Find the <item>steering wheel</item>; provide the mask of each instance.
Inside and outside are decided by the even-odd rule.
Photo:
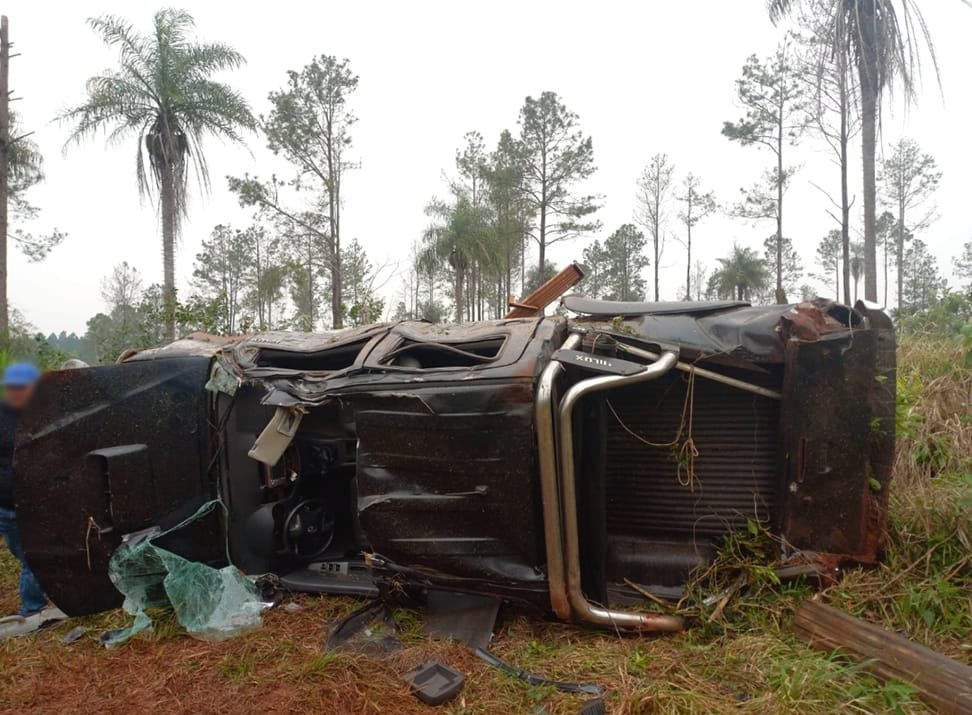
[[[333,542],[335,527],[334,517],[321,499],[306,499],[296,504],[287,515],[283,525],[283,535],[286,546],[293,555],[304,560],[313,559],[323,554]]]

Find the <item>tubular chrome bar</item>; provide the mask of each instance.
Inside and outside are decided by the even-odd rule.
[[[565,562],[568,599],[575,615],[588,622],[620,628],[648,631],[678,631],[684,629],[684,622],[680,617],[654,614],[643,614],[612,610],[599,607],[588,601],[581,589],[581,572],[572,422],[573,410],[580,399],[591,393],[652,380],[666,373],[675,366],[677,359],[675,353],[665,352],[653,363],[637,374],[629,376],[603,376],[586,379],[573,385],[560,402],[557,429],[559,440],[559,462],[565,543]]]
[[[553,409],[557,378],[564,372],[563,365],[552,359],[542,373],[538,384],[535,408],[535,417],[538,445],[538,462],[540,477],[549,594],[552,610],[560,619],[569,620],[571,613],[564,572],[564,562],[557,468],[556,438]],[[582,336],[578,334],[570,334],[562,345],[563,349],[573,349],[581,342]]]
[[[695,366],[689,363],[678,361],[675,365],[676,369],[686,372],[714,381],[775,400],[782,400],[782,396],[779,392],[743,381],[717,372]],[[618,350],[650,360],[658,360],[659,356],[655,353],[618,341],[617,346]]]

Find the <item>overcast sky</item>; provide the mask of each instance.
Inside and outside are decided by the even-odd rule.
[[[667,152],[680,173],[698,173],[724,204],[734,201],[741,186],[752,184],[772,158],[759,150],[735,145],[720,135],[722,121],[739,117],[733,85],[748,54],[769,54],[781,36],[766,18],[764,0],[693,0],[689,2],[419,2],[315,3],[198,1],[179,4],[195,16],[199,39],[229,42],[246,56],[247,66],[225,77],[246,96],[257,113],[267,112],[266,93],[285,84],[285,73],[324,53],[348,58],[361,83],[351,102],[359,121],[353,130],[353,155],[361,164],[344,182],[343,236],[359,238],[377,263],[406,266],[408,247],[427,223],[422,208],[433,194],[444,195],[443,171],[452,172],[455,153],[466,131],[478,129],[491,145],[504,127],[514,129],[523,98],[549,89],[559,93],[593,139],[598,170],[588,188],[604,196],[602,237],[632,217],[636,179],[653,153]],[[121,14],[145,30],[156,5],[142,2],[12,0],[5,4],[14,50],[10,81],[25,128],[32,129],[46,161],[46,182],[32,190],[30,198],[43,212],[31,230],[62,229],[69,237],[45,262],[30,264],[13,248],[10,263],[10,299],[29,321],[43,331],[84,331],[87,319],[103,308],[100,280],[116,264],[126,260],[141,271],[147,283],[161,282],[161,244],[155,207],[139,201],[135,181],[136,139],[111,147],[99,139],[61,153],[68,129],[51,121],[61,109],[82,100],[85,79],[114,65],[115,57],[85,25],[86,18],[104,13]],[[883,138],[886,145],[907,134],[937,158],[945,176],[936,199],[941,218],[922,235],[946,270],[972,232],[969,189],[972,184],[972,94],[967,74],[972,64],[972,11],[957,0],[921,2],[935,40],[943,85],[941,93],[929,70],[917,108],[884,115]],[[177,269],[183,294],[201,241],[218,222],[244,227],[251,217],[226,189],[225,175],[266,174],[282,169],[255,134],[246,148],[211,142],[205,146],[214,183],[209,197],[195,192],[179,249]],[[829,202],[811,183],[837,188],[838,175],[825,149],[808,142],[792,160],[802,166],[786,199],[786,235],[794,239],[808,271],[817,271],[813,257],[819,238],[835,225],[825,212]],[[696,255],[711,263],[737,243],[759,247],[775,227],[715,216],[695,231]],[[681,246],[671,243],[663,260],[663,297],[674,298],[685,279]],[[585,237],[552,252],[558,264],[580,257]],[[390,303],[400,282],[396,277],[388,287]]]

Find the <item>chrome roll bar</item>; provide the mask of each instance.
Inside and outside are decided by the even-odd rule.
[[[547,539],[548,573],[555,571],[559,579],[565,570],[567,598],[573,615],[587,622],[623,629],[650,631],[678,631],[684,628],[684,620],[675,616],[621,611],[604,608],[591,603],[583,593],[581,583],[581,569],[577,505],[573,431],[573,414],[575,406],[586,395],[619,387],[629,386],[656,379],[669,371],[676,365],[677,357],[673,352],[663,352],[656,361],[648,365],[641,372],[625,376],[609,375],[589,378],[572,385],[559,404],[556,426],[562,528],[564,540],[562,547],[558,539],[556,551],[563,551],[563,562],[559,568],[554,566],[552,559],[558,555],[551,550],[552,525],[547,520],[549,488],[543,490],[545,527]],[[551,604],[560,616],[560,585],[550,578]],[[538,437],[543,438],[538,421]],[[549,365],[543,376],[554,369]]]
[[[539,380],[535,405],[535,420],[538,444],[538,462],[540,479],[549,593],[552,611],[561,619],[570,620],[571,610],[566,588],[564,570],[563,537],[560,513],[560,500],[557,469],[557,442],[554,418],[554,410],[557,378],[566,370],[557,360],[551,360],[543,371]],[[582,339],[581,334],[571,333],[561,347],[574,350]]]

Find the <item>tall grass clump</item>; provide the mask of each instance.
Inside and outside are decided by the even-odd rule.
[[[922,330],[903,332],[898,350],[897,397],[897,443],[894,473],[890,491],[890,514],[885,559],[879,569],[850,571],[831,593],[834,604],[964,661],[972,663],[972,647],[968,641],[972,632],[972,411],[972,341],[962,331]]]

